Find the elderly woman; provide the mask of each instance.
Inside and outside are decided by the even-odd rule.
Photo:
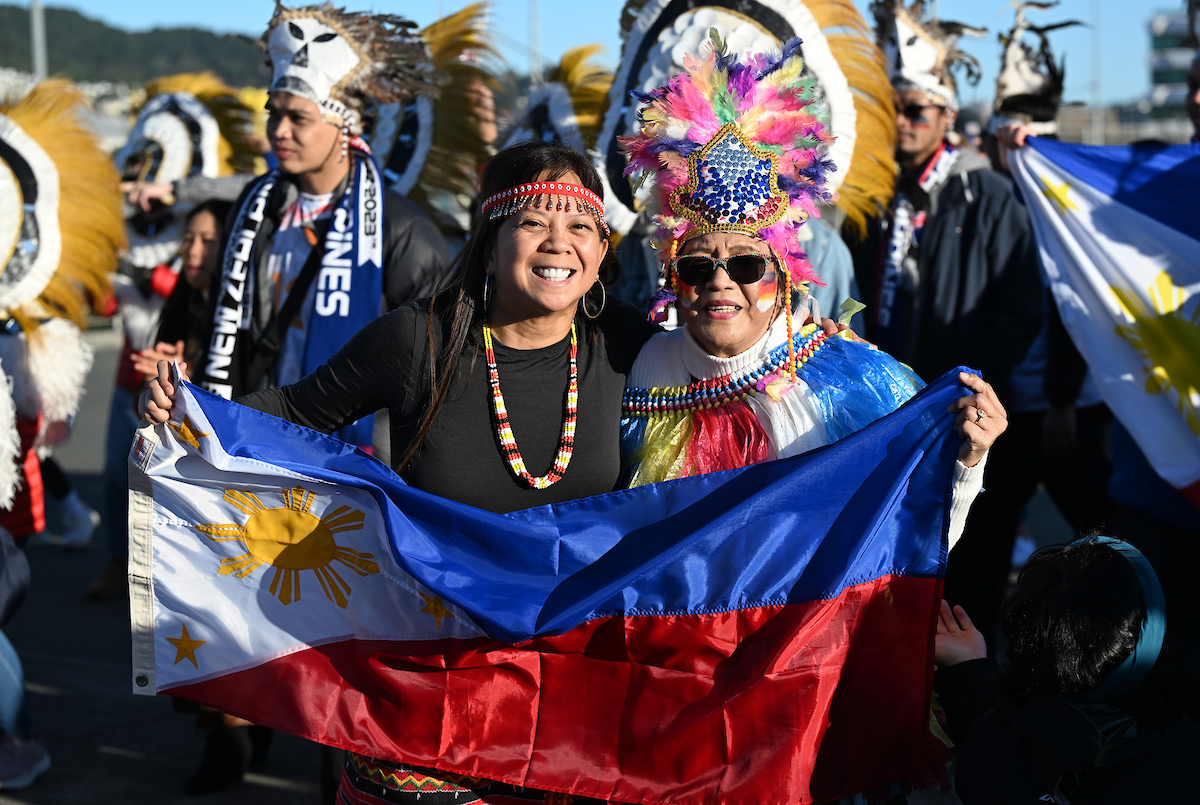
[[[675,301],[685,327],[653,337],[644,347],[631,372],[624,405],[623,442],[633,485],[727,469],[790,456],[836,441],[897,408],[924,385],[904,365],[847,333],[832,337],[816,326],[793,327],[792,294],[802,281],[816,280],[796,238],[798,227],[828,199],[823,176],[835,167],[822,156],[830,135],[816,116],[811,80],[802,76],[798,40],[791,40],[778,56],[754,55],[742,61],[713,47],[706,57],[685,59],[685,70],[645,99],[639,134],[626,142],[631,172],[642,171],[658,207],[658,248],[664,253],[668,287],[656,308]],[[988,384],[975,375],[961,374],[960,381],[975,393],[956,401],[958,431],[964,440],[956,469],[950,540],[954,543],[981,482],[985,452],[1006,426],[1006,413]]]

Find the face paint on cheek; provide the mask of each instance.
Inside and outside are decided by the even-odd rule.
[[[764,313],[770,310],[776,304],[777,292],[776,272],[772,271],[764,274],[764,275],[757,285],[758,295],[756,305],[759,311]]]
[[[677,298],[678,303],[681,308],[690,310],[692,307],[692,303],[689,298],[694,294],[694,286],[692,286],[679,282],[679,290]]]

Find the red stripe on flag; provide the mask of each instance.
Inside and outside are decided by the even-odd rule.
[[[1200,481],[1196,481],[1180,490],[1190,501],[1194,505],[1200,508]]]
[[[929,731],[933,621],[941,593],[940,579],[886,577],[846,589],[834,599],[705,615],[603,618],[557,636],[509,646],[485,639],[408,642],[350,640],[307,649],[257,667],[168,691],[303,737],[375,757],[532,787],[625,802],[720,803],[809,803],[833,799],[939,769],[948,755]]]

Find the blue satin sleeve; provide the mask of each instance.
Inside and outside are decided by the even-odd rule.
[[[889,355],[865,343],[849,341],[839,338],[829,338],[806,363],[800,375],[812,391],[819,405],[829,442],[838,441],[896,410],[926,385],[912,370]]]

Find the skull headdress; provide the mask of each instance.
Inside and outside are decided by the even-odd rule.
[[[329,3],[289,9],[278,3],[275,14],[261,40],[273,70],[270,92],[284,92],[313,101],[320,107],[323,119],[354,134],[361,134],[363,113],[369,102],[390,103],[410,100],[419,95],[437,95],[438,75],[428,68],[428,53],[414,23],[395,15],[348,12]]]
[[[923,91],[935,102],[952,110],[958,110],[957,83],[951,71],[962,69],[971,84],[977,84],[981,75],[978,61],[957,46],[962,36],[982,36],[986,30],[947,20],[925,19],[925,0],[915,0],[908,6],[904,0],[878,0],[870,6],[875,17],[878,43],[890,68],[893,86],[900,90],[913,89]]]

